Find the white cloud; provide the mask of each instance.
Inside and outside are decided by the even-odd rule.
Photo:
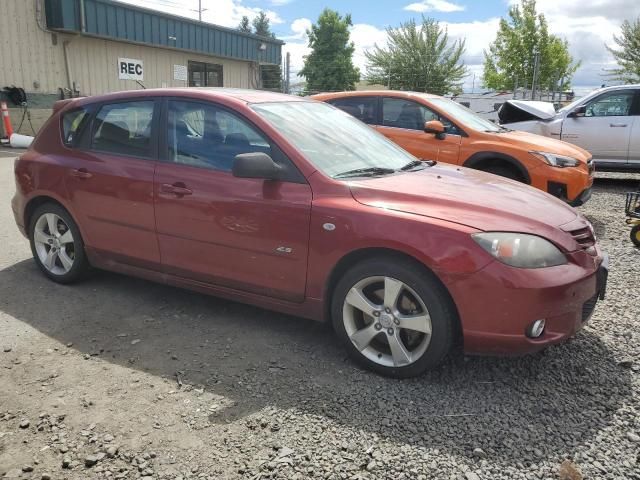
[[[537,11],[544,14],[548,22],[551,33],[567,40],[569,44],[569,50],[575,60],[583,62],[573,78],[572,83],[577,86],[598,86],[609,81],[605,71],[615,66],[615,60],[604,45],[613,45],[613,35],[620,33],[620,25],[624,19],[634,19],[640,15],[640,2],[633,0],[537,0]],[[511,5],[518,3],[517,0],[508,0]]]
[[[448,13],[461,11],[465,10],[465,7],[461,5],[444,0],[424,0],[419,2],[409,4],[404,7],[404,10],[421,13],[432,12],[443,12]]]
[[[270,3],[275,6],[280,6],[288,4],[292,2],[294,0],[270,0]]]
[[[203,10],[202,17],[204,21],[227,27],[234,28],[238,26],[243,16],[247,16],[251,19],[255,17],[261,10],[264,10],[272,25],[281,24],[285,21],[275,12],[271,10],[254,7],[243,6],[240,0],[202,0],[202,6]],[[155,0],[119,0],[119,1],[166,12],[173,15],[177,15],[192,18],[198,18],[198,0],[187,0],[180,3],[176,0],[172,0],[160,2]]]

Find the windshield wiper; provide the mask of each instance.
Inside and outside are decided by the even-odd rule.
[[[334,175],[333,179],[334,178],[343,178],[352,177],[369,176],[384,175],[391,174],[396,172],[396,170],[390,168],[380,167],[365,167],[367,168],[362,168],[351,170]]]
[[[433,166],[437,164],[437,161],[433,160],[419,159],[421,160],[414,160],[401,167],[400,171],[415,170],[421,170],[427,166]],[[416,168],[420,166],[422,168]]]
[[[425,164],[430,165],[430,166],[434,164],[429,161],[417,160],[413,160],[408,163],[399,169],[402,171],[404,171],[418,169],[418,167],[422,167],[419,169],[421,169],[425,168]]]

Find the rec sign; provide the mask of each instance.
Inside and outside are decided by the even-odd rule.
[[[144,78],[143,72],[143,61],[141,60],[125,58],[118,58],[118,71],[120,80],[137,80],[142,81]]]

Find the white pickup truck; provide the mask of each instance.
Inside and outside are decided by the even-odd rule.
[[[503,104],[498,113],[500,123],[507,128],[535,133],[569,142],[588,150],[592,154],[597,169],[621,171],[640,170],[640,85],[626,85],[598,89],[586,96],[577,100],[556,112],[552,104],[544,102],[510,100]]]

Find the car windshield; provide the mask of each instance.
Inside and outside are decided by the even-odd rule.
[[[296,102],[261,103],[252,105],[252,109],[277,129],[320,170],[327,175],[336,178],[343,178],[361,176],[373,176],[390,174],[400,170],[417,159],[365,124],[346,113],[325,103],[301,101]]]
[[[505,129],[483,118],[471,110],[456,102],[445,98],[429,98],[428,101],[441,110],[454,121],[458,122],[472,129],[487,132],[503,132]]]

